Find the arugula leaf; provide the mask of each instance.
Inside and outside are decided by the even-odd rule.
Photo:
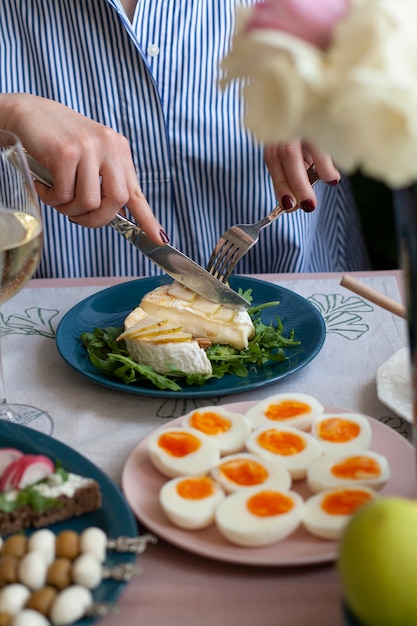
[[[271,302],[249,308],[248,312],[252,319],[255,331],[254,337],[249,341],[247,348],[240,350],[228,345],[214,344],[209,347],[206,353],[212,365],[212,375],[187,374],[180,371],[174,371],[167,375],[162,375],[155,372],[152,367],[140,364],[131,359],[128,352],[124,341],[116,341],[117,337],[123,332],[123,328],[116,328],[110,327],[103,329],[95,328],[93,332],[84,332],[81,336],[81,340],[87,351],[91,361],[95,367],[105,374],[119,379],[126,384],[133,384],[137,382],[143,384],[147,381],[162,390],[166,389],[177,391],[182,388],[174,381],[179,378],[187,385],[203,385],[211,378],[222,378],[226,373],[243,378],[248,376],[250,366],[261,366],[269,362],[282,362],[288,358],[284,350],[301,344],[295,338],[295,331],[291,330],[288,337],[283,336],[283,325],[278,315],[274,323],[264,324],[261,318],[262,311],[266,308],[279,305],[279,302]],[[244,292],[239,290],[240,294],[250,302],[252,301],[251,289]]]
[[[181,387],[173,380],[154,371],[152,367],[138,363],[131,359],[128,352],[124,341],[117,342],[116,338],[123,332],[123,328],[108,327],[104,329],[95,328],[93,332],[84,332],[81,336],[81,341],[86,348],[90,359],[94,366],[102,372],[107,375],[116,377],[126,384],[130,384],[140,381],[147,380],[158,388],[163,390],[167,389],[175,391],[181,390]]]
[[[125,381],[126,377],[129,381],[135,382],[137,379],[136,373],[146,378],[161,389],[168,389],[176,391],[180,390],[182,388],[177,384],[166,376],[156,373],[151,366],[140,364],[127,357],[115,354],[109,354],[110,358],[114,357],[116,360],[121,361],[124,365],[114,371],[115,375]]]

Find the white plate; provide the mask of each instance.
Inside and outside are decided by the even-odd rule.
[[[214,525],[199,531],[186,531],[172,525],[164,515],[158,500],[159,490],[167,479],[155,469],[148,457],[147,448],[147,437],[132,450],[125,464],[122,477],[123,490],[130,505],[139,520],[150,530],[168,542],[189,551],[211,559],[254,566],[297,566],[332,561],[338,556],[338,542],[318,539],[301,527],[292,535],[283,541],[260,548],[243,548],[232,544],[222,537]],[[414,496],[416,489],[415,449],[403,437],[387,426],[377,420],[369,418],[372,430],[372,440],[371,449],[387,457],[391,470],[391,477],[380,493],[408,497]],[[244,413],[254,402],[242,402],[224,405],[230,410]],[[297,481],[292,487],[303,496],[311,495],[304,481]],[[178,426],[182,421],[181,417],[161,427],[161,430],[167,427]],[[325,407],[326,412],[345,412],[348,410],[332,407]]]
[[[411,378],[410,357],[409,350],[407,347],[399,350],[388,360],[378,368],[376,377],[378,398],[388,407],[392,409],[398,415],[411,422],[413,421],[412,394]]]

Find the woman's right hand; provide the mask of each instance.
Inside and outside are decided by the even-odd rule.
[[[33,95],[32,94],[0,94],[0,127],[13,132],[19,136],[26,150],[51,173],[54,181],[52,189],[38,182],[36,187],[41,200],[80,225],[94,228],[104,226],[125,206],[148,236],[157,243],[167,243],[167,235],[153,213],[139,185],[128,142],[123,135],[80,114],[60,103]]]

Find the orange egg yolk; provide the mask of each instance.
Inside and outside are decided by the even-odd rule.
[[[372,500],[372,495],[369,493],[362,490],[354,489],[344,489],[342,490],[328,494],[323,499],[321,505],[322,510],[331,515],[351,515],[360,507]]]
[[[184,430],[185,431],[179,431],[164,433],[158,438],[158,445],[166,452],[170,455],[176,457],[183,457],[196,451],[200,448],[201,442],[195,435]]]
[[[366,456],[359,455],[348,458],[332,466],[331,473],[338,478],[347,479],[351,479],[376,478],[380,476],[381,472],[380,465],[375,459]]]
[[[265,467],[261,464],[251,459],[234,459],[221,464],[219,468],[221,472],[227,479],[236,484],[242,486],[249,486],[261,484],[268,478],[269,474]]]
[[[294,503],[291,497],[283,493],[270,490],[265,490],[249,498],[246,505],[249,512],[258,517],[268,517],[275,516],[287,513],[294,507]]]
[[[325,441],[341,443],[348,442],[356,438],[360,432],[360,426],[356,422],[343,418],[332,417],[321,421],[318,425],[317,432],[318,436]]]
[[[292,400],[285,400],[278,403],[269,405],[265,411],[265,416],[269,419],[277,421],[290,419],[310,412],[311,410],[310,406],[305,403]]]
[[[177,493],[183,498],[189,500],[200,500],[209,497],[215,493],[215,489],[212,480],[207,477],[197,477],[195,478],[189,478],[179,481],[176,486]]]
[[[262,448],[275,454],[279,454],[284,456],[288,456],[300,453],[306,446],[306,443],[303,437],[296,434],[283,431],[278,431],[273,429],[262,431],[262,433],[257,437],[257,442]]]
[[[192,415],[189,421],[190,426],[208,435],[217,435],[228,431],[231,427],[231,420],[228,419],[214,412],[206,411],[208,412],[203,412],[195,411]]]

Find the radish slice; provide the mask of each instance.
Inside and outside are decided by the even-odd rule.
[[[55,465],[48,457],[41,455],[26,455],[21,459],[19,460],[22,466],[18,484],[16,484],[15,488],[20,489],[33,484],[44,479],[55,472]]]
[[[16,476],[19,472],[19,462],[23,455],[19,458],[10,463],[6,468],[0,478],[0,493],[8,491],[14,489],[14,484],[16,480]]]
[[[15,460],[24,455],[22,452],[14,448],[2,448],[0,451],[0,477],[8,465]]]
[[[27,454],[12,462],[6,469],[0,479],[0,492],[4,492],[13,489],[19,490],[36,483],[44,479],[55,471],[55,465],[48,457],[41,455],[33,455]]]

